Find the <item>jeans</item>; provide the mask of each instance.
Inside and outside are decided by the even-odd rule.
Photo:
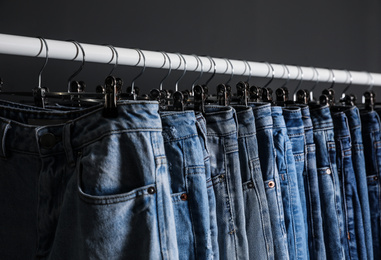
[[[357,192],[357,185],[352,161],[351,138],[349,130],[349,126],[347,118],[344,112],[334,112],[336,107],[332,107],[332,117],[334,124],[334,129],[337,152],[337,166],[341,187],[341,191],[343,210],[345,237],[344,235],[344,246],[346,257],[346,259],[367,259],[367,255],[366,248],[361,207]]]
[[[313,133],[313,127],[311,119],[309,107],[307,106],[301,106],[302,117],[305,135],[305,157],[306,167],[304,173],[303,173],[307,207],[308,237],[310,259],[317,260],[326,259],[326,252],[324,242],[323,224],[322,215],[321,203],[319,189],[319,185],[316,161],[316,148]]]
[[[216,199],[214,191],[213,186],[211,175],[210,164],[210,159],[209,150],[207,144],[207,134],[206,121],[201,113],[196,113],[196,124],[198,132],[199,139],[201,144],[204,157],[204,162],[206,178],[206,183],[208,196],[209,208],[210,235],[213,254],[213,259],[219,259],[218,235],[218,231],[216,211]]]
[[[256,259],[260,260],[269,259],[274,259],[274,251],[270,220],[269,209],[264,186],[262,176],[258,154],[258,146],[254,115],[251,107],[239,106],[234,106],[237,112],[238,126],[238,138],[241,175],[243,187],[244,203],[246,222],[246,228],[249,250],[249,259]]]
[[[306,251],[307,247],[307,241],[306,232],[304,224],[304,218],[301,205],[295,166],[294,157],[292,151],[292,147],[288,136],[286,127],[282,112],[282,107],[277,106],[273,106],[272,109],[273,129],[274,143],[276,154],[276,160],[279,173],[284,211],[286,231],[287,230],[288,247],[290,259],[309,259]]]
[[[314,139],[316,147],[316,158],[321,204],[323,223],[324,237],[327,259],[333,259],[337,260],[345,259],[343,244],[344,229],[343,226],[343,217],[340,190],[340,186],[336,163],[336,149],[334,136],[333,123],[329,107],[327,106],[323,106],[314,108],[310,110],[314,131]]]
[[[220,259],[248,259],[248,243],[247,239],[242,184],[242,180],[240,174],[240,169],[238,149],[238,138],[236,116],[235,110],[231,107],[215,106],[206,106],[204,115],[207,123],[207,141],[210,154],[210,163],[213,186],[215,193],[218,230],[219,252]]]
[[[357,191],[361,206],[361,211],[362,213],[365,238],[367,255],[368,259],[374,259],[373,254],[372,230],[371,225],[370,211],[368,189],[367,185],[366,172],[365,160],[364,153],[364,149],[361,126],[361,120],[359,110],[357,107],[354,106],[344,111],[347,117],[352,141],[352,158],[355,175],[357,186]]]
[[[268,103],[250,103],[250,105],[253,109],[254,114],[258,140],[258,149],[261,168],[269,209],[271,222],[273,240],[274,244],[274,253],[275,259],[289,259],[287,233],[285,225],[284,210],[282,199],[282,194],[277,166],[276,165],[276,157],[273,136],[273,121],[271,115],[271,105]]]
[[[23,259],[39,258],[62,259],[115,259],[120,257],[146,259],[158,258],[163,259],[178,259],[174,222],[163,142],[161,135],[161,121],[157,112],[158,104],[154,102],[125,102],[118,105],[119,117],[114,119],[103,118],[101,107],[78,111],[65,112],[12,108],[0,109],[0,126],[2,137],[0,168],[2,168],[0,189],[3,197],[8,199],[0,202],[4,212],[0,218],[5,228],[0,228],[0,235],[2,243],[1,258],[5,259],[16,255]]]
[[[286,125],[288,135],[290,140],[295,161],[296,174],[297,178],[301,204],[304,224],[305,226],[305,237],[308,238],[307,206],[306,196],[304,184],[304,180],[303,176],[306,168],[305,155],[305,138],[304,127],[302,118],[301,109],[297,107],[288,107],[283,109],[283,114]],[[309,252],[307,247],[307,256]]]
[[[381,143],[380,120],[379,115],[374,111],[361,111],[362,134],[364,145],[364,150],[367,180],[369,200],[370,211],[372,231],[373,249],[374,259],[381,259],[381,183],[380,179],[381,165]]]
[[[205,170],[203,150],[197,132],[195,115],[193,111],[172,112],[168,111],[160,112],[163,129],[162,133],[163,135],[165,151],[168,162],[169,175],[176,229],[179,259],[212,259],[213,256],[210,233],[209,206]]]

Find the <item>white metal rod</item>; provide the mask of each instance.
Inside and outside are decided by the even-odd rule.
[[[16,55],[46,58],[46,48],[38,37],[29,37],[4,34],[0,34],[0,54]],[[185,55],[173,53],[167,53],[171,62],[171,69],[184,70],[184,63],[180,55],[185,58],[187,71],[200,71],[211,73],[215,70],[217,74],[224,74],[231,75],[232,69],[229,62],[223,58],[216,58],[198,57],[202,62],[202,66],[196,57],[192,55]],[[290,65],[286,65],[289,71],[289,78],[292,80],[315,81],[324,82],[333,82],[332,71],[335,79],[335,83],[339,83],[350,84],[350,77],[348,71],[323,68],[301,67]],[[146,68],[158,68],[169,69],[169,61],[162,52],[142,50],[145,60],[136,49],[114,47],[118,53],[118,65],[138,66],[142,67],[145,61]],[[49,51],[48,55],[49,59],[56,59],[82,61],[82,52],[77,48],[75,44],[69,41],[62,41],[46,39]],[[116,56],[110,47],[106,46],[80,43],[84,50],[85,54],[86,62],[104,63],[115,64],[116,60]],[[274,73],[268,64],[261,62],[247,61],[251,68],[251,76],[260,77],[271,77],[273,73],[275,78],[279,78],[288,79],[288,74],[284,65],[276,64],[269,64],[274,68]],[[381,74],[355,71],[350,71],[352,78],[352,84],[381,86]],[[233,67],[233,75],[241,75],[250,76],[250,69],[246,62],[241,60],[233,60],[229,59]],[[216,63],[215,67],[211,59]]]

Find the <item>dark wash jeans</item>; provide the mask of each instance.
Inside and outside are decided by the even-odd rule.
[[[216,211],[216,200],[212,180],[210,166],[210,159],[209,150],[207,144],[207,134],[206,121],[202,114],[203,113],[196,113],[196,124],[199,136],[200,144],[201,142],[204,158],[204,162],[206,178],[207,191],[208,195],[209,209],[209,214],[210,230],[211,242],[213,254],[213,259],[219,259],[218,235],[218,231]]]
[[[1,200],[2,209],[11,207],[6,214],[1,214],[1,221],[7,228],[0,228],[0,235],[2,242],[1,259],[16,255],[23,259],[39,258],[60,259],[89,259],[94,258],[115,259],[120,257],[146,259],[178,259],[174,218],[171,201],[169,184],[157,102],[125,102],[118,105],[119,116],[114,119],[102,117],[102,106],[80,111],[62,112],[43,110],[8,108],[0,109],[0,126],[2,136],[0,190],[7,201]]]
[[[313,125],[314,139],[316,147],[316,158],[319,186],[323,223],[324,237],[327,259],[344,259],[345,257],[343,245],[343,239],[344,233],[342,208],[340,186],[336,163],[336,149],[334,136],[333,123],[329,107],[327,106],[318,107],[310,108],[311,117]]]
[[[365,158],[364,153],[364,149],[361,126],[361,120],[359,110],[357,107],[354,106],[343,111],[346,115],[348,120],[352,142],[352,154],[353,166],[355,174],[357,186],[357,190],[359,198],[361,205],[361,209],[363,220],[366,248],[368,259],[373,259],[373,250],[372,233],[369,200],[366,173]]]
[[[165,151],[168,163],[171,190],[177,237],[177,241],[179,254],[179,259],[213,259],[213,255],[210,232],[209,207],[204,160],[204,156],[198,133],[196,126],[196,119],[193,111],[182,111],[178,112],[170,111],[160,111],[163,129],[162,134],[163,134]]]
[[[220,259],[248,259],[248,244],[246,230],[244,203],[242,185],[242,180],[240,174],[240,166],[238,150],[238,138],[236,112],[232,107],[216,106],[205,106],[205,112],[204,116],[207,123],[207,142],[210,155],[210,160],[211,172],[216,200],[216,206],[218,230],[219,252]]]
[[[347,115],[343,112],[336,112],[337,108],[333,107],[331,111],[334,124],[334,129],[337,152],[337,166],[341,187],[341,193],[343,206],[344,228],[345,232],[344,241],[344,247],[346,255],[346,259],[367,259],[366,245],[361,207],[360,201],[357,192],[357,186],[352,159],[352,146]],[[339,109],[343,109],[341,106]]]
[[[243,189],[246,223],[246,230],[249,248],[249,259],[257,260],[270,259],[274,259],[274,252],[271,228],[269,211],[260,165],[258,154],[258,146],[254,115],[251,107],[239,106],[233,106],[237,112],[238,126],[238,135],[239,153],[241,174]]]
[[[316,162],[316,148],[313,133],[313,127],[309,107],[304,105],[300,105],[305,134],[305,169],[303,174],[305,191],[306,195],[307,211],[308,233],[308,239],[310,259],[314,259],[318,260],[327,258],[324,242],[323,224],[322,215],[321,202],[320,197],[318,176]]]
[[[381,143],[380,120],[379,115],[374,111],[361,111],[362,134],[364,145],[364,150],[366,170],[367,178],[369,201],[372,230],[373,248],[374,259],[381,259],[381,178]]]
[[[265,187],[267,200],[268,201],[271,223],[274,246],[274,253],[275,259],[289,259],[287,235],[285,224],[283,203],[282,200],[282,194],[279,176],[276,162],[276,158],[273,135],[273,121],[271,115],[271,105],[268,103],[248,103],[253,109],[257,133],[258,143],[258,149],[262,175]]]
[[[287,234],[289,255],[291,259],[308,259],[307,248],[307,241],[308,241],[304,224],[304,219],[298,186],[298,182],[296,174],[295,163],[294,157],[292,151],[292,146],[288,136],[286,126],[282,112],[282,107],[276,106],[272,106],[273,131],[274,139],[274,143],[276,154],[276,160],[279,173],[284,211]]]

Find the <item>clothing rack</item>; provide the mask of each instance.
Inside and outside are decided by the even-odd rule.
[[[90,62],[110,64],[115,64],[117,60],[115,53],[112,49],[114,48],[118,55],[118,65],[139,66],[139,67],[156,68],[179,70],[184,70],[186,64],[186,71],[212,73],[243,76],[270,77],[297,80],[321,82],[332,82],[346,84],[368,85],[371,89],[372,86],[381,86],[381,74],[365,72],[343,70],[286,65],[258,62],[199,56],[193,55],[187,55],[172,53],[166,53],[170,60],[170,63],[163,52],[143,50],[144,59],[137,49],[130,48],[112,47],[105,45],[99,45],[79,43],[83,47],[85,54],[86,62]],[[46,48],[42,40],[38,37],[29,37],[4,34],[0,34],[0,54],[4,54],[46,58]],[[76,44],[71,41],[64,41],[45,39],[48,47],[48,59],[55,59],[79,61],[83,60],[82,53]],[[195,57],[199,57],[200,61]]]

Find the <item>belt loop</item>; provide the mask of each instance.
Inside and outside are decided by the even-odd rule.
[[[1,122],[0,125],[0,157],[6,159],[6,150],[5,146],[6,136],[7,131],[11,128],[10,123],[10,121],[6,122]]]
[[[73,167],[75,166],[75,162],[73,150],[71,143],[71,133],[72,123],[68,123],[64,125],[63,134],[63,141],[64,149],[66,154],[67,162],[69,166]]]
[[[236,133],[238,139],[239,133],[239,129],[238,116],[236,110],[232,107],[233,112],[233,116],[236,126]]]

